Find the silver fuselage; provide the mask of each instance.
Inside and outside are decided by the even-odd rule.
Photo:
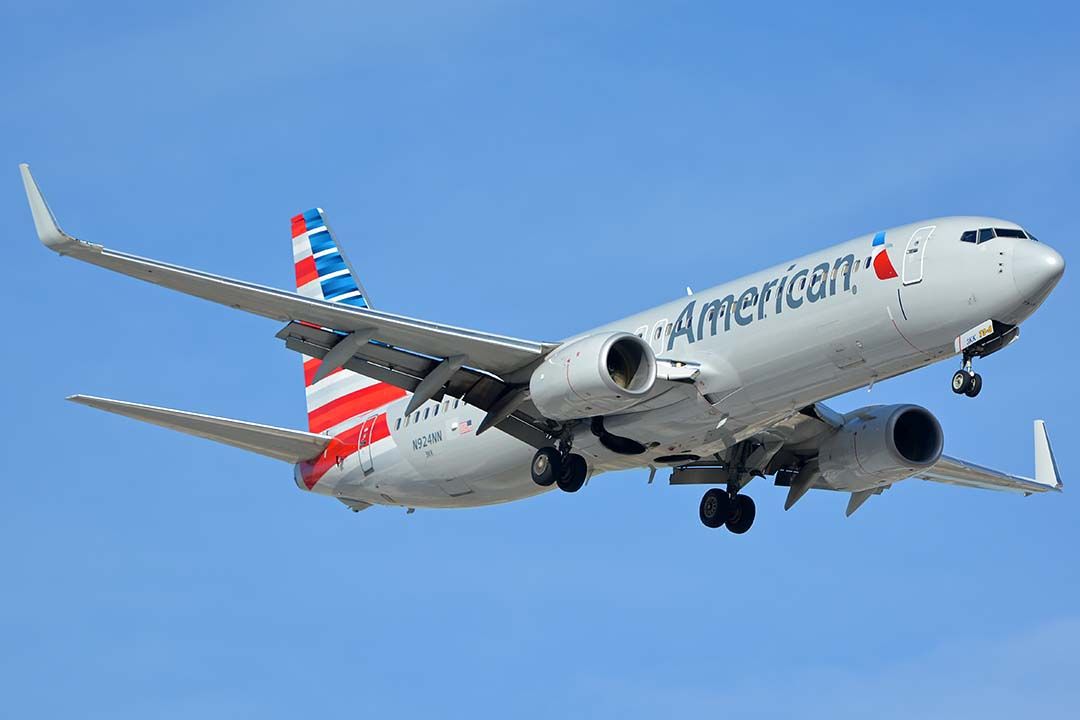
[[[645,455],[619,456],[602,447],[585,425],[575,432],[574,449],[588,460],[592,474],[661,463],[657,458],[681,454],[703,456],[716,453],[779,422],[808,405],[954,356],[956,336],[989,319],[1016,326],[1038,307],[1059,279],[1064,262],[1054,250],[1032,239],[999,237],[980,244],[960,241],[963,232],[986,227],[1020,229],[1015,223],[986,217],[947,217],[915,223],[860,237],[613,322],[573,337],[614,329],[645,337],[659,358],[701,367],[697,380],[628,413],[605,419],[609,431],[650,441]],[[535,449],[501,432],[474,433],[485,412],[447,399],[438,414],[416,423],[400,423],[407,399],[380,409],[386,415],[391,434],[328,472],[313,492],[372,503],[422,507],[461,507],[506,502],[545,491],[530,479],[529,464]]]

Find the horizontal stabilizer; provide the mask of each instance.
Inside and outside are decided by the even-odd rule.
[[[301,431],[135,403],[75,394],[67,399],[74,402],[199,437],[208,439],[292,463],[298,463],[318,457],[330,442],[330,437]]]

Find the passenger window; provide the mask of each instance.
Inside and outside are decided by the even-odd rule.
[[[433,410],[433,417],[438,415],[439,414],[440,406],[437,402]]]
[[[869,269],[871,262],[871,258],[869,255],[866,259],[865,264],[865,269]]]
[[[428,419],[430,412],[430,407],[424,409],[423,417],[425,420]]]
[[[453,403],[453,406],[455,409],[459,407],[459,400],[457,399],[455,399]]]
[[[444,412],[448,410],[450,401],[449,399],[444,399],[443,404],[442,404]]]
[[[715,308],[711,307],[708,311],[706,317],[706,319],[710,322],[712,321],[715,315]]]
[[[410,423],[411,416],[405,416],[404,421],[404,427],[408,427]]]
[[[419,422],[420,418],[420,412],[421,411],[417,410],[414,415],[413,418],[413,422]]]
[[[673,327],[671,323],[668,323],[666,327],[666,333],[669,337],[671,335]]]
[[[395,430],[400,430],[402,421],[401,417],[399,417],[396,422]]]
[[[662,334],[663,330],[662,326],[657,326],[655,336],[656,339],[660,339]]]
[[[976,243],[977,236],[977,232],[973,230],[969,230],[962,233],[960,240],[963,242],[972,243]]]
[[[990,228],[979,229],[977,244],[981,244],[990,240],[994,238],[994,230]]]

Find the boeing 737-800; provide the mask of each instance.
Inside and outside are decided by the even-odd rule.
[[[73,401],[291,462],[299,489],[336,498],[355,511],[381,504],[409,508],[456,508],[510,502],[554,488],[576,493],[595,474],[631,468],[671,469],[670,484],[709,484],[698,511],[704,525],[744,534],[754,522],[755,504],[743,490],[752,478],[771,476],[787,490],[787,509],[812,488],[849,493],[847,514],[906,477],[1028,494],[1062,488],[1044,423],[1034,422],[1035,478],[1018,477],[944,455],[942,427],[929,410],[911,404],[867,406],[842,414],[822,404],[827,398],[951,358],[960,359],[951,390],[975,398],[983,383],[972,362],[1016,341],[1020,325],[1047,297],[1065,271],[1062,256],[1015,223],[988,217],[946,217],[880,230],[556,342],[524,340],[377,311],[318,208],[294,216],[291,223],[296,292],[283,291],[121,253],[62,232],[25,164],[20,167],[38,237],[56,253],[284,323],[276,337],[302,355],[309,428],[307,432],[78,394]]]

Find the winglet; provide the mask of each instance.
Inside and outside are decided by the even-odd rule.
[[[41,242],[51,249],[61,253],[65,247],[69,247],[76,241],[61,230],[31,174],[29,166],[24,163],[19,166],[25,190],[37,233]]]
[[[1063,486],[1050,443],[1044,420],[1034,420],[1035,477],[1035,482],[1057,490],[1061,490]]]

